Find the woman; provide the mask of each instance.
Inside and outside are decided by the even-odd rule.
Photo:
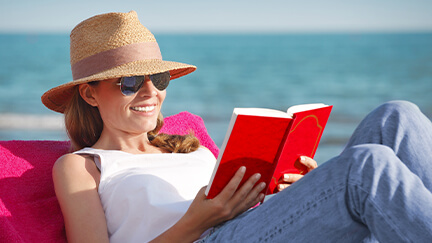
[[[195,71],[195,66],[180,63],[163,61],[154,36],[139,21],[135,12],[125,13],[112,13],[95,16],[77,25],[71,33],[71,64],[74,81],[49,90],[41,98],[48,108],[65,114],[65,123],[75,151],[58,159],[53,168],[53,177],[56,193],[64,216],[67,237],[70,242],[192,242],[198,240],[205,242],[270,242],[303,241],[354,242],[377,239],[384,242],[412,241],[421,242],[432,238],[432,165],[431,161],[432,141],[432,124],[415,106],[407,102],[390,102],[378,108],[365,118],[353,135],[346,149],[338,156],[316,169],[316,162],[309,158],[302,157],[310,172],[300,180],[293,175],[280,182],[279,190],[284,190],[254,209],[248,210],[263,198],[263,184],[254,185],[260,175],[254,175],[236,192],[246,168],[240,168],[230,182],[216,198],[207,201],[204,190],[214,166],[215,159],[209,151],[201,147],[194,136],[170,136],[157,133],[163,124],[160,111],[169,81]]]

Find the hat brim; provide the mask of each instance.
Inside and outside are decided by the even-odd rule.
[[[154,60],[147,60],[137,61],[121,65],[87,77],[75,80],[53,88],[44,93],[41,98],[43,104],[50,109],[60,113],[64,113],[66,106],[71,98],[74,91],[74,87],[77,85],[93,81],[97,81],[128,76],[143,75],[147,75],[169,71],[171,76],[171,80],[184,76],[196,70],[196,67],[192,65],[176,62],[153,59]]]

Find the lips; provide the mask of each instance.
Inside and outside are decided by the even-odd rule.
[[[154,105],[150,105],[146,106],[142,106],[132,107],[130,109],[135,111],[142,112],[150,112],[155,110],[156,106]]]

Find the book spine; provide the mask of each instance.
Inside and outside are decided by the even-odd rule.
[[[266,186],[266,195],[273,194],[278,183],[279,178],[277,178],[276,173],[275,174],[277,167],[278,164],[281,160],[282,153],[284,152],[284,148],[294,121],[295,117],[293,117],[289,123],[285,131],[282,141],[279,146],[277,154],[276,153],[274,164],[276,165],[273,169],[272,173],[272,177],[268,184]]]

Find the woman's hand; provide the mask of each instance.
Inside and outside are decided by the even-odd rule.
[[[206,187],[201,188],[196,197],[183,217],[171,228],[159,237],[155,239],[155,242],[163,239],[172,242],[180,239],[184,242],[196,240],[208,229],[230,219],[231,219],[254,206],[264,198],[264,193],[260,193],[265,187],[265,183],[254,184],[260,179],[260,174],[254,174],[238,189],[239,185],[244,175],[247,168],[241,167],[236,173],[224,189],[214,199],[207,199],[205,193]]]
[[[298,160],[301,164],[305,166],[306,170],[301,172],[300,174],[284,174],[280,180],[279,179],[278,185],[276,189],[277,191],[275,192],[279,192],[288,187],[293,183],[297,181],[303,177],[306,174],[312,170],[318,167],[317,162],[311,158],[306,156],[300,156]]]
[[[197,195],[186,214],[186,216],[191,218],[198,226],[202,227],[204,231],[209,228],[228,220],[249,209],[255,205],[263,199],[264,195],[265,194],[260,192],[265,188],[265,183],[261,183],[255,186],[254,185],[260,179],[260,174],[253,174],[239,189],[238,187],[245,173],[246,169],[245,167],[241,167],[223,190],[214,199],[207,199],[204,192],[205,192],[206,187],[202,188]]]

